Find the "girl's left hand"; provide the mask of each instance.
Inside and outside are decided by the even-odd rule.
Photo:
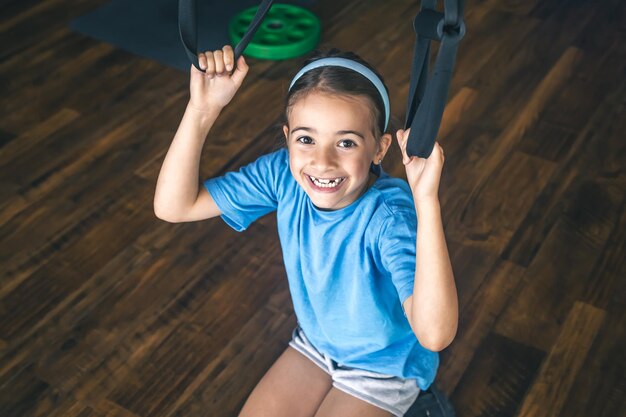
[[[401,129],[397,131],[397,139],[402,152],[403,162],[405,166],[408,182],[410,186],[415,200],[418,201],[438,201],[438,191],[444,160],[444,155],[442,147],[436,141],[431,154],[428,158],[408,157],[406,151],[406,147],[410,131],[410,128],[405,131]]]

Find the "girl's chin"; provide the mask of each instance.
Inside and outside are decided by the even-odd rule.
[[[305,191],[312,203],[318,208],[326,210],[332,210],[336,208],[340,201],[339,197],[333,193],[320,193],[312,190],[309,188],[304,190]]]
[[[338,210],[348,206],[356,200],[354,199],[349,201],[345,199],[345,196],[341,197],[333,195],[322,195],[314,193],[306,192],[314,206],[321,210],[328,211]]]
[[[322,211],[333,211],[338,210],[344,207],[343,205],[339,207],[336,207],[335,205],[322,202],[314,201],[316,200],[311,200],[314,206],[318,209]]]

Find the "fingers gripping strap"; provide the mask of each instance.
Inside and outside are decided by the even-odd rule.
[[[198,60],[197,39],[197,35],[196,0],[179,0],[178,6],[178,14],[179,32],[186,54],[194,66],[200,71],[206,72],[200,68]],[[271,7],[273,0],[263,0],[258,9],[250,25],[241,40],[234,48],[234,52],[235,66],[238,59],[250,42],[254,36],[263,19]]]
[[[375,73],[365,66],[355,61],[346,58],[332,57],[317,60],[303,67],[295,76],[290,83],[289,90],[290,90],[298,79],[307,72],[316,68],[327,66],[335,66],[350,69],[366,77],[377,89],[381,97],[384,104],[385,115],[384,132],[387,128],[390,112],[389,98],[383,83]]]

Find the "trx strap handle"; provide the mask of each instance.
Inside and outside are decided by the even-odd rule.
[[[197,33],[196,0],[179,0],[178,7],[178,14],[179,34],[188,58],[197,69],[203,72],[206,72],[199,67],[197,44]],[[263,0],[259,6],[253,20],[239,43],[235,46],[234,50],[235,66],[238,59],[252,39],[255,33],[272,4],[274,0]]]
[[[436,0],[422,0],[422,5],[420,11],[414,19],[414,29],[416,33],[416,39],[411,74],[410,87],[405,125],[405,129],[411,127],[406,150],[408,155],[426,158],[430,156],[438,133],[447,98],[451,78],[455,62],[458,44],[465,34],[466,28],[462,18],[463,10],[463,0],[444,0],[444,14],[435,10]],[[430,44],[433,39],[441,42],[432,75],[429,81],[429,70]]]

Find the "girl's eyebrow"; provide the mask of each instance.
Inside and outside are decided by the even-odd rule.
[[[337,135],[353,134],[363,139],[365,139],[364,135],[361,133],[356,131],[350,130],[341,130],[336,132]],[[303,130],[312,133],[318,133],[315,129],[307,127],[297,127],[291,130],[291,134],[298,130]]]

